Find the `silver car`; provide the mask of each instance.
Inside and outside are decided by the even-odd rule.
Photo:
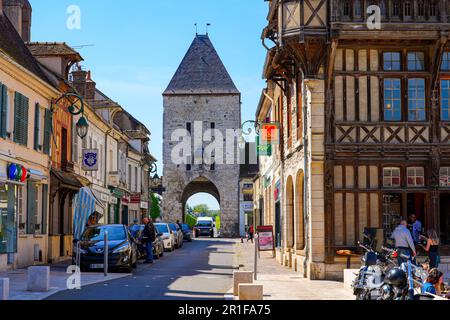
[[[178,224],[174,223],[169,223],[169,225],[175,236],[175,243],[176,249],[181,249],[184,243],[184,236],[182,231]]]
[[[162,234],[162,238],[164,243],[164,249],[171,252],[175,250],[176,244],[176,236],[175,234],[167,223],[155,223],[155,226],[158,234]]]

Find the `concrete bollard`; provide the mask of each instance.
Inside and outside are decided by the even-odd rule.
[[[357,277],[358,272],[359,274],[359,269],[346,269],[342,272],[344,272],[344,288],[351,291],[353,282]]]
[[[48,292],[50,285],[50,267],[46,266],[34,266],[28,268],[27,279],[27,290],[33,292]]]
[[[238,296],[239,294],[239,284],[252,284],[253,282],[253,272],[247,271],[235,271],[233,274],[234,283],[234,287],[233,290],[234,296]]]
[[[4,301],[9,300],[9,278],[1,278],[0,281],[0,301]]]
[[[239,300],[250,301],[259,301],[263,300],[263,285],[247,284],[239,284]]]

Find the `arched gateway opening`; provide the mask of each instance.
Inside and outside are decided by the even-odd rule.
[[[198,194],[208,194],[215,198],[219,206],[221,203],[220,198],[220,194],[217,187],[208,178],[200,177],[188,184],[184,189],[181,201],[183,210],[181,211],[183,212],[182,217],[183,221],[185,221],[186,210],[187,204],[189,199]],[[200,204],[208,204],[206,200],[205,202]]]

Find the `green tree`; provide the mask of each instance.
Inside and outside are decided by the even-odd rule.
[[[199,215],[209,215],[211,211],[207,204],[202,204],[194,206],[193,210],[194,214]]]
[[[151,216],[153,220],[155,220],[161,217],[161,210],[159,198],[155,195],[157,194],[152,193],[151,196],[151,201],[150,216]]]

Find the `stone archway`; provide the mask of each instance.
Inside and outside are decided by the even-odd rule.
[[[296,244],[296,250],[304,250],[306,242],[305,239],[304,214],[304,174],[303,170],[299,170],[296,177],[295,196],[295,222],[296,234],[295,238]]]
[[[188,184],[184,189],[181,199],[182,207],[182,220],[184,221],[185,219],[186,205],[189,198],[196,194],[201,193],[206,193],[212,195],[217,201],[221,206],[221,200],[220,193],[218,189],[215,184],[208,179],[204,177],[199,177],[193,181]]]
[[[292,176],[289,176],[287,180],[286,187],[286,232],[286,246],[290,249],[294,247],[295,241],[295,234],[294,211],[294,185]]]

